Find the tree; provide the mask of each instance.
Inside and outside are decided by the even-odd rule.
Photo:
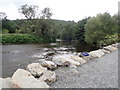
[[[119,25],[119,21],[118,21],[120,16],[117,15],[119,14],[115,14],[112,18],[113,19],[113,23],[114,27],[113,29],[114,33],[118,34],[120,32],[119,27],[118,23]]]
[[[90,17],[83,19],[77,22],[75,33],[75,39],[81,42],[85,42],[85,35],[84,37],[85,33],[86,29],[85,31],[85,25],[87,21]]]
[[[32,19],[36,19],[41,17],[40,16],[39,7],[35,5],[30,5],[24,4],[26,5],[22,5],[18,10],[19,10],[19,13],[23,14],[26,19],[29,19],[27,20],[23,20],[23,24],[21,28],[21,32],[23,33],[27,33],[31,34],[35,31],[33,29],[37,28],[35,27],[36,21]]]
[[[42,18],[43,18],[46,19],[44,18],[50,19],[53,14],[52,13],[50,8],[44,8],[42,11]]]
[[[8,20],[3,20],[2,23],[2,30],[6,29],[10,32],[8,33],[15,33],[17,26],[17,25],[14,21]]]
[[[100,41],[104,40],[107,35],[111,35],[114,34],[114,27],[115,29],[114,24],[116,23],[114,23],[112,18],[110,14],[106,12],[103,14],[99,14],[95,17],[90,18],[88,21],[85,26],[86,31],[85,34],[85,41],[90,44],[95,44],[99,45],[100,43]]]
[[[26,17],[24,18],[30,19],[34,19],[38,18],[39,15],[38,10],[39,7],[35,5],[30,5],[30,6],[26,4],[24,5],[23,5],[18,9],[20,13],[24,15]]]
[[[30,6],[26,4],[24,6],[23,4],[19,10],[19,12],[23,14],[26,18],[27,19],[29,19],[24,21],[24,25],[23,24],[22,28],[23,33],[29,33],[44,37],[50,37],[51,33],[50,35],[51,25],[52,25],[51,22],[53,20],[50,20],[51,15],[52,17],[52,13],[50,9],[51,8],[46,8],[41,12],[39,12],[39,7],[35,5],[30,5]],[[39,15],[42,13],[42,16]],[[47,19],[49,20],[45,20],[45,18]],[[40,18],[39,20],[37,19]],[[24,26],[24,29],[23,27]]]
[[[68,24],[64,26],[63,25],[63,29],[61,35],[62,33],[61,38],[64,40],[69,40],[67,41],[74,40],[75,27],[75,24]]]
[[[0,12],[0,19],[5,20],[7,19],[6,13],[4,12]]]

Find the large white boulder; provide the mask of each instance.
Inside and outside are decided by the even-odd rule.
[[[88,56],[82,56],[82,58],[86,61],[92,60],[94,58],[90,55]]]
[[[111,52],[109,50],[101,49],[104,53],[109,54]]]
[[[51,60],[57,64],[57,65],[64,66],[71,64],[69,63],[71,62],[67,61],[68,60],[60,55],[53,57],[53,60]]]
[[[108,45],[110,46],[103,47],[104,50],[113,51],[117,49],[118,48],[111,46],[113,45]]]
[[[71,60],[72,59],[79,62],[81,64],[83,64],[87,62],[82,58],[81,58],[78,56],[71,56]]]
[[[69,57],[67,60],[70,64],[78,66],[81,65],[79,62],[74,60]]]
[[[40,77],[43,73],[44,72],[48,69],[42,66],[38,63],[31,63],[33,64],[30,64],[27,66],[27,70],[34,76],[36,77]]]
[[[41,77],[39,79],[40,81],[44,81],[48,83],[51,83],[56,81],[56,76],[55,72],[51,71],[45,71]]]
[[[12,88],[49,88],[49,87],[45,82],[41,81],[38,80],[31,75],[31,73],[23,69],[19,69],[13,74],[12,78],[12,82],[11,80],[12,84]]]
[[[46,67],[50,69],[54,69],[58,66],[52,61],[44,61],[44,62],[40,64],[44,67]]]
[[[53,59],[53,63],[54,62],[59,65],[63,65],[63,66],[67,64],[68,65],[72,64],[75,65],[79,66],[81,64],[76,60],[74,60],[70,57],[74,55],[68,54],[62,54],[64,55],[59,55],[54,57]]]
[[[0,79],[0,90],[3,88],[11,88],[11,78],[7,77],[9,78],[3,78],[5,79],[1,78]]]
[[[116,43],[114,44],[112,44],[112,46],[118,48],[118,45],[120,44]]]
[[[92,57],[97,58],[103,56],[105,53],[101,50],[94,50],[96,51],[92,51],[89,53]]]

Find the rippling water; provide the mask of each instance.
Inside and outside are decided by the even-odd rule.
[[[44,60],[42,59],[50,60],[53,58],[51,57],[57,54],[71,53],[75,52],[73,53],[77,52],[76,53],[78,52],[89,51],[97,49],[97,47],[87,45],[74,42],[59,42],[57,43],[52,43],[36,44],[25,44],[9,45],[3,45],[2,48],[2,68],[3,72],[2,73],[3,77],[11,77],[14,72],[15,71],[19,68],[21,68],[25,69],[26,67],[29,63],[33,63],[38,62]]]

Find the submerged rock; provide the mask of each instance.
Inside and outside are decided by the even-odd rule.
[[[45,61],[47,60],[43,59],[39,59],[35,62],[41,63],[40,64],[44,62]]]
[[[57,51],[57,53],[62,54],[68,54],[70,52],[66,51]]]
[[[56,46],[58,44],[56,43],[50,43],[51,46]]]
[[[44,67],[46,67],[50,69],[55,69],[57,66],[54,62],[50,61],[44,61],[44,62],[40,64]]]
[[[42,59],[45,57],[41,54],[34,54],[36,55],[33,55],[30,57]]]
[[[51,83],[56,81],[56,76],[55,72],[51,71],[45,71],[41,77],[39,79],[40,81],[44,81],[48,83]]]
[[[53,51],[49,51],[45,52],[41,55],[46,56],[51,56],[55,54],[55,52]]]
[[[47,48],[43,48],[43,51],[49,51],[49,49]]]
[[[12,88],[49,88],[49,87],[45,82],[41,81],[38,80],[31,75],[31,73],[23,69],[19,69],[13,74],[12,78],[12,82],[11,80],[12,84]]]
[[[33,76],[38,77],[40,77],[43,73],[44,72],[48,69],[44,67],[43,67],[38,63],[31,63],[33,64],[29,64],[27,67],[27,69]]]
[[[68,50],[68,48],[62,47],[58,48],[54,48],[54,50],[59,51],[64,51]]]

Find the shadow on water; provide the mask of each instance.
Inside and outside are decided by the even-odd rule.
[[[90,51],[99,49],[100,48],[94,45],[91,45],[84,43],[73,41],[63,41],[61,42],[56,42],[58,43],[58,47],[66,47],[67,48],[74,47],[76,52],[82,52],[86,51],[89,52]]]

